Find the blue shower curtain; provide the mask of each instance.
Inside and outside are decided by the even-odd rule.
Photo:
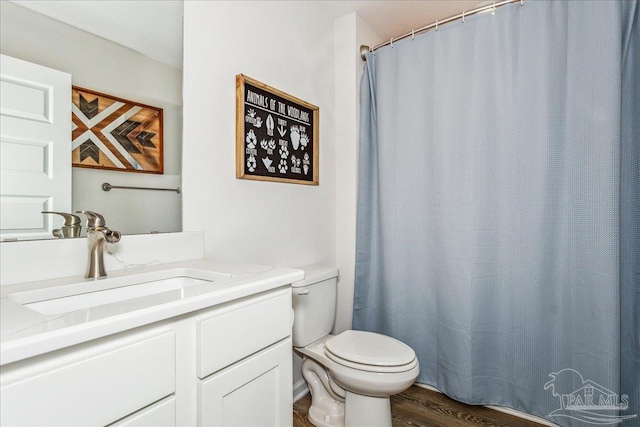
[[[431,385],[462,402],[507,406],[569,426],[620,421],[622,425],[639,426],[640,376],[640,209],[639,205],[640,135],[640,11],[635,1],[529,1],[498,8],[494,14],[481,14],[369,53],[362,82],[354,328],[392,335],[415,348],[422,371],[417,381]]]

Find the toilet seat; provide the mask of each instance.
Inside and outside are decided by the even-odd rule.
[[[411,347],[391,337],[371,332],[348,330],[326,341],[325,346],[325,354],[328,358],[341,365],[365,371],[384,373],[403,372],[413,369],[418,363],[415,353]]]

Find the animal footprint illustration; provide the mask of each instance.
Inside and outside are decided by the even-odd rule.
[[[273,136],[273,132],[274,128],[275,125],[274,120],[271,114],[269,114],[266,120],[266,128],[268,136]]]
[[[270,158],[266,157],[262,159],[262,161],[266,168],[269,169],[269,168],[273,162]]]
[[[303,161],[305,164],[309,164],[310,160],[309,154],[305,152],[304,156]]]
[[[260,128],[262,125],[262,120],[260,116],[258,116],[255,121],[254,125],[256,128]]]
[[[255,134],[253,130],[252,129],[247,133],[246,140],[248,149],[249,148],[253,149],[256,147],[257,143],[257,139]]]
[[[281,158],[285,159],[289,156],[289,152],[287,147],[286,145],[282,145],[279,151]]]
[[[300,141],[300,134],[299,127],[296,125],[292,125],[290,131],[290,137],[292,144],[293,149],[297,151]]]
[[[276,141],[274,139],[270,139],[272,140],[269,140],[268,144],[268,148],[272,150],[276,148]]]
[[[247,167],[250,172],[254,172],[256,168],[256,160],[254,156],[255,155],[250,155],[250,156],[247,161]]]
[[[261,148],[266,150],[268,147],[268,141],[266,139],[262,139],[264,140],[261,140],[260,144]]]
[[[300,137],[300,143],[303,148],[306,148],[309,142],[309,138],[307,134],[306,133],[302,133]]]
[[[307,175],[309,170],[309,166],[306,164],[304,165],[303,166],[303,170],[305,175]]]
[[[286,159],[281,159],[279,165],[279,172],[282,174],[286,173],[288,168],[287,162]]]
[[[301,160],[294,155],[291,159],[292,167],[300,167],[301,161]]]
[[[256,113],[254,109],[249,109],[248,111],[248,115],[252,118],[254,118],[256,115]]]

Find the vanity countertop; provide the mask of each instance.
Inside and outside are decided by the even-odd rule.
[[[199,259],[109,272],[108,278],[96,280],[75,276],[3,286],[0,289],[0,365],[6,364],[116,333],[274,289],[305,278],[304,272],[300,270]],[[205,284],[167,291],[59,314],[42,314],[27,307],[20,302],[20,296],[36,293],[43,295],[50,291],[58,295],[61,289],[69,289],[69,293],[76,293],[79,288],[85,286],[91,292],[113,287],[124,286],[134,277],[143,282],[150,282],[178,276],[194,277],[214,281]]]

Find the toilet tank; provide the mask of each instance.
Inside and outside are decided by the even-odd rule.
[[[330,333],[333,327],[335,317],[338,269],[330,266],[315,264],[298,268],[305,270],[305,279],[292,283],[292,295],[294,315],[292,338],[294,347],[304,347],[322,338]]]

